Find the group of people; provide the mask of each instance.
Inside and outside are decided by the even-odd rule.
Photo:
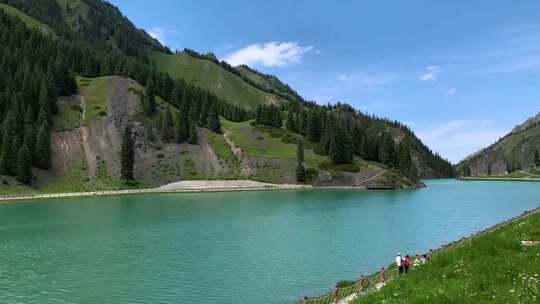
[[[410,268],[415,268],[419,266],[427,263],[432,257],[433,253],[432,249],[429,249],[428,253],[421,255],[416,255],[414,259],[411,264],[411,256],[406,254],[404,258],[399,252],[396,257],[395,261],[398,267],[400,275],[404,273],[408,273]],[[379,282],[374,286],[378,289],[382,288],[386,282],[386,268],[382,267],[379,274]],[[358,289],[362,291],[366,283],[366,278],[361,274],[358,284]],[[334,296],[335,298],[338,294],[339,287],[337,285],[334,291]],[[303,303],[309,303],[309,298],[304,296]]]
[[[399,274],[408,273],[409,269],[417,267],[423,264],[424,264],[431,259],[433,252],[431,248],[428,253],[421,255],[416,255],[413,261],[411,261],[411,256],[406,254],[404,258],[399,252],[397,255],[395,259],[397,266],[399,270]]]

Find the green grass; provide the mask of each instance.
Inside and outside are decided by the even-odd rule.
[[[107,98],[107,89],[106,82],[108,77],[88,78],[81,77],[77,77],[77,84],[83,95],[86,95],[86,107],[84,120],[84,124],[88,123],[95,118],[106,115],[107,105],[108,105]]]
[[[12,177],[8,176],[2,176],[4,175],[0,176],[0,195],[23,194],[29,194],[36,193],[36,190],[29,186],[24,185],[19,183]]]
[[[257,130],[248,122],[233,122],[222,118],[222,127],[230,131],[230,135],[235,144],[242,149],[242,151],[250,156],[257,157],[292,159],[296,157],[296,145],[283,143],[279,138],[275,138]]]
[[[273,102],[280,102],[285,101],[280,97],[267,93],[250,85],[237,76],[222,68],[213,62],[203,59],[195,58],[185,53],[173,54],[171,55],[159,52],[153,52],[151,57],[157,69],[168,74],[173,77],[182,78],[200,87],[211,91],[221,98],[231,103],[254,108],[258,105]]]
[[[376,303],[500,303],[538,303],[540,284],[540,245],[529,247],[523,247],[520,241],[530,239],[540,241],[540,212],[536,213],[522,219],[505,225],[500,228],[466,241],[454,249],[446,249],[436,253],[431,262],[408,274],[398,278],[390,283],[378,292],[356,300],[353,304]]]
[[[480,176],[475,176],[463,178],[466,180],[488,180],[511,181],[540,181],[540,171],[536,169],[531,169],[529,170],[521,170],[513,172],[508,174],[502,175]]]
[[[206,135],[207,133],[209,143],[212,148],[220,159],[227,161],[232,161],[236,159],[229,146],[222,135],[216,133],[209,130],[207,130]]]
[[[81,114],[81,109],[78,97],[72,96],[69,97],[63,97],[59,99],[58,104],[58,112],[53,118],[53,126],[54,130],[59,131],[63,131],[72,130],[80,126]]]
[[[17,9],[15,8],[2,3],[0,3],[0,9],[4,11],[4,12],[8,14],[19,18],[25,23],[28,28],[40,30],[45,33],[50,34],[56,37],[56,35],[53,30],[46,25],[36,20]]]

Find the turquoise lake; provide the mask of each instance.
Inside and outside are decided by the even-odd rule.
[[[357,278],[361,273],[370,273],[390,263],[397,252],[412,254],[424,252],[540,206],[540,182],[494,182],[438,180],[427,182],[428,188],[416,190],[384,191],[328,190],[174,194],[105,197],[85,199],[55,199],[32,202],[0,204],[0,303],[294,303],[306,295],[313,296],[330,291],[337,280]]]

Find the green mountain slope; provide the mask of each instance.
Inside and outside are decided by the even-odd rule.
[[[286,84],[285,84],[275,76],[262,73],[255,70],[246,65],[241,65],[235,68],[241,75],[242,75],[243,79],[252,83],[263,90],[277,95],[288,100],[295,101],[303,101],[303,98],[295,91]]]
[[[494,144],[486,148],[481,150],[461,161],[458,166],[461,175],[466,176],[497,176],[509,174],[515,171],[522,171],[523,174],[528,175],[527,172],[534,171],[535,167],[540,165],[535,163],[535,153],[540,150],[540,113],[517,126],[509,133],[500,139]]]
[[[0,4],[0,10],[2,10],[6,13],[13,16],[20,18],[28,27],[33,29],[37,29],[45,33],[55,35],[51,28],[44,24],[29,16],[17,9],[8,5],[1,3]]]
[[[265,92],[247,83],[236,75],[228,71],[211,60],[199,58],[197,58],[185,52],[181,52],[176,54],[168,54],[160,52],[153,52],[151,58],[155,66],[158,71],[165,72],[176,78],[182,78],[200,87],[210,90],[220,98],[231,103],[247,107],[254,108],[259,105],[264,104],[281,103],[286,102],[286,100],[274,94]]]
[[[245,67],[234,68],[211,55],[201,55],[189,50],[174,55],[126,19],[115,6],[101,0],[0,0],[15,6],[22,12],[52,29],[57,38],[27,26],[17,15],[0,13],[0,68],[15,77],[0,77],[0,120],[4,128],[0,134],[0,174],[6,176],[7,184],[12,185],[12,176],[38,191],[59,191],[101,189],[136,186],[155,186],[184,179],[250,179],[280,183],[296,183],[299,163],[306,169],[307,182],[321,186],[337,186],[404,187],[419,186],[418,177],[440,177],[453,175],[451,165],[424,145],[407,127],[395,122],[362,114],[348,105],[323,106],[305,101],[277,78]],[[121,180],[119,152],[124,127],[130,124],[136,135],[134,180],[127,183]],[[301,139],[304,144],[304,162],[298,162],[296,150]],[[32,52],[16,52],[20,44],[28,44]]]

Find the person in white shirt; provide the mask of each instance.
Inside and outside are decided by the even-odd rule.
[[[395,259],[397,265],[399,270],[399,274],[401,274],[405,271],[404,270],[403,260],[400,253],[399,252]]]

